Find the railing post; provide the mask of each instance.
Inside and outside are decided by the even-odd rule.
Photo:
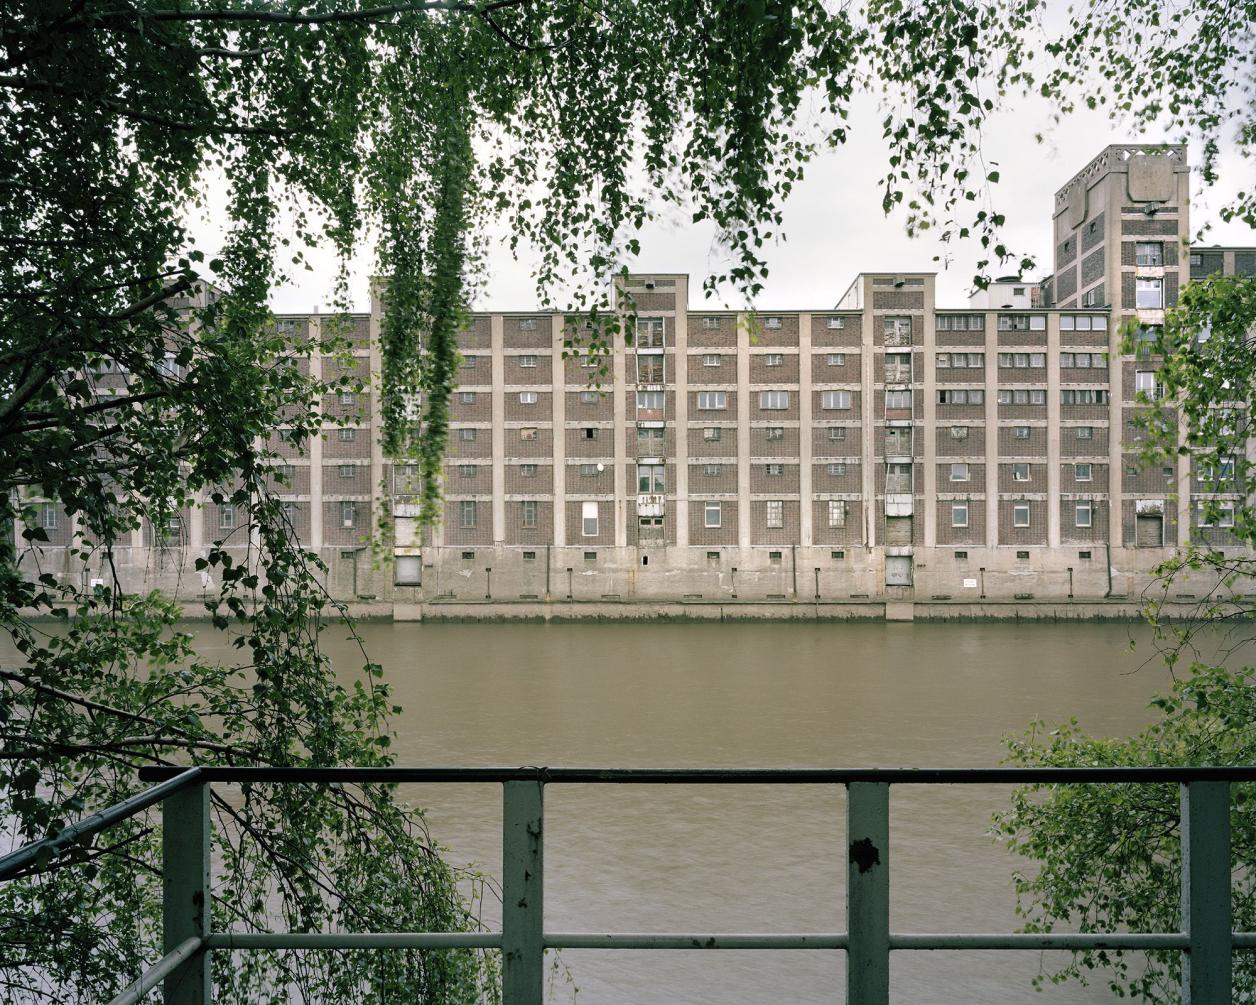
[[[542,1005],[544,979],[543,908],[543,784],[539,779],[504,782],[503,847],[502,989],[504,1005]]]
[[[1182,851],[1181,908],[1183,931],[1189,938],[1189,948],[1183,966],[1183,1005],[1229,1005],[1232,1001],[1232,935],[1229,783],[1224,781],[1193,781],[1181,784],[1181,837]]]
[[[846,1005],[889,1005],[889,878],[888,874],[889,820],[889,785],[881,782],[850,782],[848,786],[847,828],[848,848],[847,908],[848,945]]]
[[[163,844],[163,953],[169,953],[189,938],[209,935],[210,890],[209,785],[195,783],[167,797],[162,804]],[[201,951],[165,977],[163,988],[163,1005],[210,1005],[211,998],[208,954]]]

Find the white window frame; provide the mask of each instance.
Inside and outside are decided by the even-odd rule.
[[[1013,481],[1020,482],[1029,482],[1032,478],[1032,474],[1031,465],[1027,462],[1016,462],[1011,465]]]
[[[1089,501],[1077,501],[1074,506],[1074,525],[1079,528],[1089,528],[1093,526],[1093,504]]]
[[[767,500],[765,503],[765,527],[768,529],[784,529],[784,500]]]
[[[951,524],[952,528],[965,528],[969,527],[970,511],[969,502],[966,500],[953,500],[951,504]],[[962,512],[962,520],[960,515]]]
[[[518,357],[518,365],[522,368],[536,368],[538,359],[537,355],[533,354],[525,354]]]
[[[475,529],[477,525],[477,508],[475,500],[461,500],[459,503],[459,525],[460,529]]]
[[[784,437],[784,427],[764,427],[766,441],[783,441]]]
[[[761,390],[759,394],[759,410],[788,410],[790,406],[790,392],[785,390]]]
[[[358,512],[358,506],[357,502],[351,501],[341,501],[341,522],[343,527],[349,528],[357,526]]]
[[[721,427],[704,427],[703,432],[703,438],[704,442],[719,442],[721,439]]]
[[[822,410],[850,410],[852,406],[851,392],[847,390],[830,390],[822,392],[821,398]]]
[[[949,479],[952,482],[968,482],[971,477],[971,468],[969,462],[953,462],[950,464]]]
[[[708,411],[727,410],[727,391],[698,391],[697,396],[697,409]]]
[[[519,437],[520,441],[534,441],[538,439],[538,427],[520,427],[519,432]]]
[[[1164,280],[1158,277],[1135,277],[1135,303],[1136,309],[1145,310],[1164,310],[1165,301]]]
[[[1030,527],[1031,521],[1031,507],[1029,501],[1020,501],[1013,504],[1013,527],[1018,529]]]
[[[704,503],[704,527],[707,529],[719,529],[722,525],[722,502],[709,500]]]
[[[830,529],[838,529],[846,527],[847,519],[847,505],[846,500],[840,500],[830,499],[827,503],[827,524]]]
[[[826,355],[826,365],[831,366],[845,366],[847,353],[832,353]]]
[[[521,391],[519,394],[519,403],[525,405],[536,404],[540,398],[537,391]]]
[[[521,500],[520,505],[521,527],[525,529],[537,529],[539,522],[539,504],[537,500]]]
[[[599,537],[599,509],[597,501],[581,501],[581,537]]]
[[[1093,464],[1090,462],[1074,462],[1074,480],[1078,482],[1089,482],[1093,480]]]
[[[722,366],[722,355],[717,353],[704,353],[701,358],[702,364],[705,367],[715,368]]]
[[[764,355],[764,365],[768,367],[778,367],[783,366],[784,360],[784,354],[778,353],[769,353]]]

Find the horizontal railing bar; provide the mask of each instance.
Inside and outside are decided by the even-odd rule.
[[[198,937],[193,937],[184,941],[145,972],[111,1001],[108,1005],[135,1005],[151,990],[180,965],[190,959],[205,948],[204,940]]]
[[[1256,949],[1256,932],[1234,932],[1232,935],[1232,944],[1235,949]]]
[[[1085,933],[958,933],[890,934],[890,946],[892,950],[1122,950],[1185,949],[1189,944],[1189,937],[1182,933],[1111,933],[1107,934]]]
[[[206,938],[207,949],[216,950],[275,950],[284,949],[307,950],[336,949],[454,949],[461,948],[496,949],[501,947],[501,933],[440,933],[418,932],[382,933],[213,933]]]
[[[543,938],[545,947],[555,949],[726,949],[739,950],[762,949],[780,950],[803,949],[846,949],[849,937],[844,933],[764,934],[718,933],[703,934],[677,933],[624,933],[620,934],[576,933],[546,933]]]
[[[163,775],[161,783],[64,828],[58,835],[25,845],[0,859],[0,881],[7,880],[24,871],[46,853],[53,858],[65,853],[68,849],[99,832],[159,802],[190,784],[202,779],[203,768],[191,768],[175,768]]]
[[[1256,781],[1256,766],[1215,767],[983,768],[931,769],[895,768],[839,769],[653,769],[553,768],[525,767],[436,768],[386,767],[271,768],[267,767],[202,767],[204,781],[224,783],[498,783],[521,780],[566,784],[634,783],[639,784],[848,784],[854,782],[877,782],[893,784],[1181,783],[1197,781]],[[168,779],[180,769],[149,765],[138,772],[142,780]]]

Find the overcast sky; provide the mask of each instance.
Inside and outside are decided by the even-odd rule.
[[[879,182],[887,161],[876,103],[870,96],[855,100],[847,144],[813,162],[785,205],[784,240],[766,252],[770,273],[758,306],[767,309],[830,309],[860,271],[938,271],[939,304],[964,306],[980,248],[973,243],[952,245],[950,266],[931,260],[943,250],[935,241],[907,238],[901,213],[886,217],[881,210]],[[1002,180],[994,187],[996,207],[1007,216],[1006,239],[1013,250],[1035,256],[1043,273],[1050,268],[1053,194],[1108,143],[1171,141],[1168,135],[1133,135],[1098,112],[1078,113],[1052,128],[1049,107],[1043,99],[1030,99],[990,120],[983,144],[987,162],[998,162]],[[691,303],[701,302],[701,281],[720,265],[712,228],[677,219],[649,227],[641,236],[641,253],[630,271],[689,274]],[[1251,165],[1233,155],[1223,158],[1221,187],[1202,192],[1197,171],[1192,176],[1192,229],[1211,222],[1205,244],[1256,245],[1256,234],[1241,224],[1221,224],[1216,211],[1251,173]],[[502,241],[494,241],[489,261],[491,280],[473,305],[478,311],[534,309],[537,301],[531,277],[533,259],[525,248],[513,259]],[[315,255],[316,268],[299,283],[276,290],[272,305],[277,312],[306,312],[328,304],[334,262],[330,254]],[[364,252],[353,264],[355,310],[366,310],[370,255]],[[1191,149],[1191,166],[1198,164],[1198,150]],[[714,305],[740,307],[740,302]]]

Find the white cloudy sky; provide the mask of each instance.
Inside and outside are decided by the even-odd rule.
[[[816,160],[785,206],[785,239],[766,253],[771,272],[758,306],[767,309],[815,309],[831,307],[859,271],[939,271],[939,303],[956,306],[966,303],[973,267],[981,249],[972,244],[952,246],[950,267],[931,261],[942,249],[933,241],[906,237],[901,215],[884,216],[881,210],[879,180],[887,162],[876,101],[868,96],[855,101],[847,145]],[[1034,256],[1045,271],[1050,263],[1053,193],[1109,143],[1170,141],[1173,137],[1161,134],[1135,134],[1098,112],[1081,112],[1052,127],[1049,105],[1035,97],[1009,109],[990,121],[984,140],[986,160],[999,163],[1001,182],[995,187],[996,207],[1006,215],[1008,246]],[[689,273],[692,301],[700,299],[701,280],[719,265],[711,228],[679,219],[652,225],[641,236],[641,253],[631,271]],[[1221,186],[1210,192],[1201,191],[1197,174],[1193,178],[1192,228],[1212,224],[1205,243],[1256,245],[1256,234],[1240,224],[1221,224],[1216,210],[1250,177],[1252,164],[1230,155],[1223,160]],[[489,258],[491,281],[473,306],[479,310],[528,310],[537,304],[531,277],[533,261],[525,248],[514,259],[499,240]],[[277,312],[305,312],[327,303],[334,262],[329,254],[315,255],[316,270],[276,292],[272,303]],[[371,259],[365,251],[353,264],[355,309],[365,310]],[[1192,149],[1192,165],[1199,151]]]

